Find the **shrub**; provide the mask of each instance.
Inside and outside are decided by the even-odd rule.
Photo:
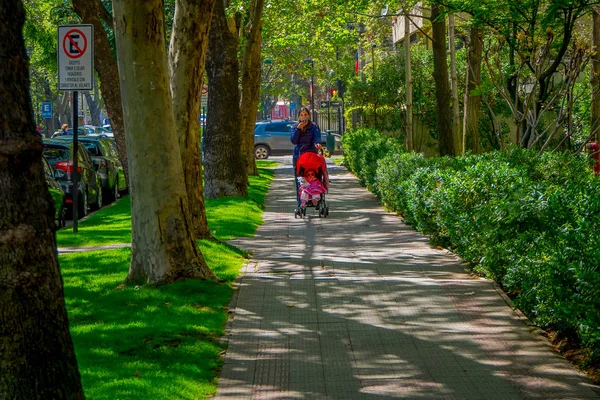
[[[419,154],[405,152],[400,144],[372,130],[358,130],[344,137],[346,165],[358,176],[360,181],[376,193],[386,207],[402,215],[406,222],[430,237],[432,242],[450,247],[478,272],[496,280],[508,290],[517,305],[541,326],[551,326],[567,334],[576,333],[588,350],[592,361],[600,361],[600,235],[600,182],[594,178],[585,158],[581,155],[547,152],[540,155],[537,151],[514,147],[481,155],[466,155],[461,157],[425,158]]]

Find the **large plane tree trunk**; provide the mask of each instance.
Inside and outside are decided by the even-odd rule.
[[[465,151],[469,150],[475,154],[480,152],[479,124],[481,100],[480,82],[483,45],[482,38],[482,32],[481,28],[471,27],[467,61],[468,74],[467,99],[465,142]]]
[[[119,158],[123,166],[127,181],[130,182],[129,177],[129,167],[127,155],[125,127],[123,119],[123,114],[120,87],[119,73],[116,61],[111,50],[106,31],[100,17],[105,16],[104,20],[111,17],[100,0],[72,0],[73,8],[75,12],[79,15],[83,22],[94,26],[94,65],[99,77],[102,95],[113,132],[117,147]],[[111,22],[107,25],[112,26],[112,20],[104,22]]]
[[[175,127],[168,75],[166,47],[164,31],[163,0],[147,0],[143,2],[132,0],[115,0],[113,4],[119,72],[121,79],[121,93],[127,136],[132,202],[132,254],[128,280],[158,283],[166,283],[183,278],[214,278],[203,257],[194,238],[188,218],[188,204],[178,140]]]
[[[441,156],[449,155],[454,157],[455,151],[450,104],[448,101],[451,95],[448,80],[448,70],[446,46],[446,28],[445,19],[441,16],[440,4],[433,2],[431,12],[433,40],[434,76],[436,91],[436,113],[439,151]]]
[[[77,362],[69,329],[56,250],[53,201],[48,191],[42,166],[42,143],[36,131],[29,91],[28,63],[22,32],[25,14],[22,2],[15,0],[3,0],[0,5],[0,87],[0,190],[0,399],[84,399]]]
[[[171,94],[172,96],[176,130],[177,132],[190,213],[191,228],[196,238],[210,238],[210,234],[206,217],[203,189],[202,172],[202,163],[200,149],[200,104],[209,29],[215,0],[176,0],[175,12],[169,57]]]
[[[237,56],[239,43],[233,19],[229,19],[229,24],[226,16],[224,0],[217,0],[212,21],[209,39],[209,51],[206,65],[209,85],[207,127],[204,137],[204,144],[205,166],[204,172],[205,180],[205,197],[210,198],[217,198],[223,196],[247,196],[248,179],[240,145],[242,135],[241,131],[240,96],[238,86],[239,66]]]
[[[242,72],[241,113],[242,151],[248,175],[257,175],[257,172],[254,153],[254,133],[257,109],[259,103],[260,93],[260,79],[261,75],[260,62],[260,58],[262,23],[262,17],[264,4],[264,0],[252,0],[249,12],[249,22],[245,29],[244,39],[245,39],[242,63]]]

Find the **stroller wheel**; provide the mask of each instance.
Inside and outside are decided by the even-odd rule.
[[[301,209],[302,217],[306,216],[306,208],[303,208]]]
[[[329,214],[329,207],[327,206],[326,205],[324,213],[324,214],[326,218]]]

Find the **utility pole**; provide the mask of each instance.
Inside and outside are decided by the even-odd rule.
[[[375,81],[375,75],[376,71],[374,54],[374,50],[376,46],[376,45],[375,41],[371,42],[371,59],[373,71],[372,75],[373,97],[374,119],[374,124],[376,128],[377,120],[377,104],[376,100]]]
[[[404,26],[405,30],[404,34],[405,64],[406,98],[406,139],[405,143],[407,152],[414,150],[413,137],[413,111],[412,88],[411,60],[410,43],[410,24],[409,11],[407,8],[405,2],[404,15]]]

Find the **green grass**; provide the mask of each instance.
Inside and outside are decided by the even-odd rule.
[[[274,161],[260,160],[256,160],[256,164],[258,168],[274,168],[278,166],[279,164],[278,162]]]
[[[233,292],[232,284],[244,261],[244,252],[221,241],[199,241],[200,248],[209,266],[225,283],[218,284],[210,281],[185,281],[159,287],[122,285],[128,271],[130,259],[130,248],[59,255],[65,290],[65,299],[70,320],[70,325],[86,397],[90,399],[200,399],[209,397],[216,392],[216,378],[224,346],[216,340],[224,333],[224,326],[227,319],[227,305]],[[260,215],[264,206],[264,197],[272,177],[272,171],[261,170],[261,177],[253,177],[249,199],[222,199],[207,204],[209,225],[219,231],[218,237],[250,236],[262,221]],[[123,220],[128,213],[129,200],[125,197],[118,204],[103,211],[104,216],[93,224],[89,220],[77,236],[79,243],[100,243],[86,236],[101,234],[103,244],[116,243],[107,241],[112,237],[119,237],[126,243],[124,234],[106,234],[96,227],[100,221],[105,221],[104,230],[109,232],[126,230]],[[236,201],[243,203],[244,207],[236,207]]]
[[[339,165],[344,161],[344,157],[342,156],[332,156],[330,159],[335,163],[338,165]]]
[[[230,197],[206,201],[206,211],[210,231],[217,240],[228,240],[234,237],[250,236],[262,222],[260,205],[264,205],[264,197],[271,181],[273,176],[273,171],[264,168],[259,168],[260,176],[253,176],[249,178],[250,184],[248,198]],[[130,197],[126,196],[111,205],[101,210],[78,225],[78,233],[73,233],[72,228],[64,228],[56,232],[58,247],[99,246],[114,244],[131,243],[131,218]]]
[[[97,246],[113,244],[127,243],[131,243],[131,221],[130,200],[130,196],[125,196],[109,206],[104,208],[78,224],[78,233],[73,233],[73,229],[69,227],[59,230],[56,234],[57,242],[59,247],[82,246]]]

